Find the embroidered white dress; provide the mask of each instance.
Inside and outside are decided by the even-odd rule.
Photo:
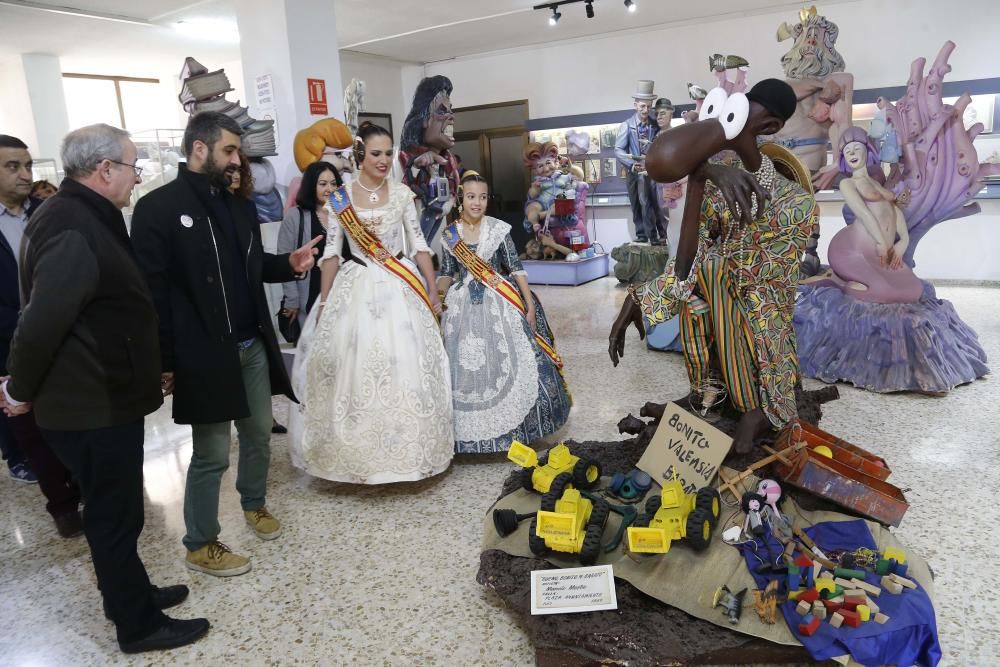
[[[453,454],[452,400],[447,356],[434,315],[416,293],[399,278],[371,260],[354,243],[331,212],[324,260],[341,254],[345,236],[353,255],[367,264],[343,260],[318,321],[316,306],[309,315],[297,349],[292,378],[299,405],[292,405],[289,444],[293,464],[312,475],[335,481],[371,484],[419,480],[446,470]],[[421,275],[409,257],[428,249],[421,233],[410,189],[392,182],[387,206],[371,211],[359,205],[356,209],[359,218],[393,255],[408,252],[402,260],[417,276]]]

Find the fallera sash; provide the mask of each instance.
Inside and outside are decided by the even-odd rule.
[[[428,294],[421,280],[411,270],[384,247],[379,238],[369,231],[360,221],[349,197],[345,186],[340,186],[331,193],[329,202],[343,228],[370,260],[378,264],[400,279],[417,294],[434,315]]]
[[[507,280],[494,270],[492,266],[476,254],[459,236],[456,223],[452,223],[443,230],[442,237],[456,259],[469,271],[471,276],[499,295],[519,312],[522,316],[526,316],[526,307],[518,290]],[[562,373],[563,363],[552,344],[536,331],[533,336],[542,350]]]

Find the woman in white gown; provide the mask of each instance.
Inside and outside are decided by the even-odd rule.
[[[448,364],[437,321],[442,306],[435,289],[420,294],[414,283],[420,284],[413,257],[426,284],[435,285],[431,254],[421,233],[411,190],[388,179],[393,147],[387,130],[367,122],[359,128],[355,153],[360,170],[348,193],[361,226],[376,237],[386,251],[382,260],[362,248],[349,231],[349,212],[331,210],[328,238],[321,263],[321,293],[308,317],[297,351],[292,381],[300,404],[293,407],[289,441],[293,463],[312,475],[336,481],[370,484],[420,480],[447,469],[453,454],[452,402]],[[409,283],[400,277],[401,273],[414,279]],[[339,199],[335,190],[330,201]]]

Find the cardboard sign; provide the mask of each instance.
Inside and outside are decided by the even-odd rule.
[[[255,88],[256,104],[259,107],[270,107],[274,105],[274,97],[273,80],[271,75],[265,74],[256,77],[255,81],[256,89]]]
[[[531,614],[536,615],[593,611],[617,609],[617,602],[612,565],[608,565],[563,569],[536,570],[531,572]]]
[[[307,79],[307,85],[309,100],[310,114],[326,116],[328,112],[327,100],[325,84],[325,80],[317,79]]]
[[[649,474],[659,483],[673,479],[675,468],[686,493],[695,493],[697,489],[711,484],[732,444],[732,438],[701,419],[687,412],[672,402],[668,402],[656,432],[640,460],[636,466]]]

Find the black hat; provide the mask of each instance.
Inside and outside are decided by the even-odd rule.
[[[667,98],[660,98],[655,101],[654,108],[655,110],[664,109],[674,109],[672,102]]]
[[[758,103],[774,116],[786,121],[793,115],[797,104],[797,98],[791,86],[782,80],[772,78],[763,80],[754,85],[747,95],[749,101]]]

